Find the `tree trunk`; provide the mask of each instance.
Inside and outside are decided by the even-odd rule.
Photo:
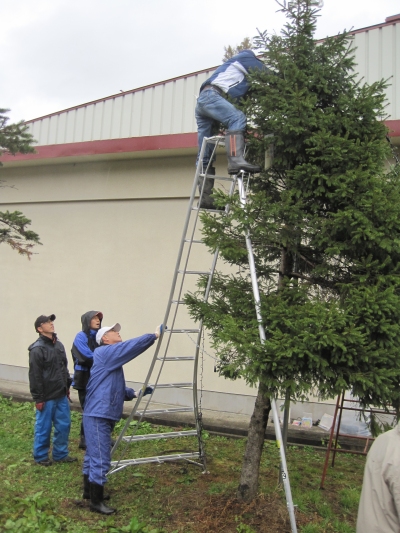
[[[265,436],[265,432],[271,407],[271,403],[266,390],[265,386],[260,383],[253,413],[250,422],[247,441],[242,468],[240,482],[237,492],[237,498],[242,501],[252,501],[257,494],[260,462]]]

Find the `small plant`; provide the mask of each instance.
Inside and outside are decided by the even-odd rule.
[[[133,517],[130,522],[129,525],[118,528],[111,527],[108,531],[108,533],[161,533],[162,530],[158,529],[151,529],[147,526],[145,522],[140,522],[137,517]]]

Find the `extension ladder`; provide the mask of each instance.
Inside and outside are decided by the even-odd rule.
[[[132,459],[123,459],[112,461],[108,476],[128,466],[155,462],[160,463],[170,461],[183,460],[201,466],[206,473],[206,458],[202,436],[202,416],[198,393],[198,369],[203,326],[201,321],[191,327],[179,325],[183,309],[184,321],[188,316],[186,305],[182,298],[186,291],[185,282],[189,277],[207,276],[208,280],[204,294],[204,302],[208,300],[211,284],[219,254],[218,248],[214,253],[209,270],[190,270],[189,264],[192,248],[203,244],[201,240],[196,238],[196,229],[201,209],[193,205],[199,178],[203,178],[203,183],[198,203],[200,205],[202,198],[206,179],[230,182],[229,197],[231,197],[238,185],[241,206],[245,207],[247,201],[244,180],[245,173],[241,171],[236,175],[225,177],[208,175],[206,168],[203,172],[202,161],[207,145],[212,144],[215,152],[218,146],[224,146],[225,137],[218,136],[204,139],[197,166],[174,274],[168,303],[163,324],[168,326],[160,336],[150,368],[138,398],[112,450],[112,456],[121,444],[156,439],[176,438],[197,435],[198,450],[187,453],[180,453]],[[132,419],[136,416],[141,421],[143,416],[163,413],[186,412],[194,412],[195,430],[191,430],[142,435],[127,435]],[[149,406],[155,391],[161,388],[192,388],[193,407],[185,407],[151,410]],[[276,400],[272,397],[271,404],[277,443],[280,452],[281,474],[285,492],[292,533],[297,533],[297,529],[286,461]],[[184,364],[189,361],[193,362],[193,382],[171,383],[158,383],[165,364],[170,363]],[[250,236],[245,234],[257,320],[258,320],[260,341],[265,343],[266,337],[261,315],[261,304],[254,258]],[[183,334],[196,336],[194,356],[178,355],[174,350],[173,339]],[[148,397],[143,409],[139,408],[143,398],[143,392],[150,383],[154,388],[153,393]],[[223,214],[222,210],[214,211],[207,211]],[[151,384],[151,379],[155,374],[155,381]],[[229,203],[225,208],[226,213],[229,209]],[[158,362],[159,368],[155,370]]]

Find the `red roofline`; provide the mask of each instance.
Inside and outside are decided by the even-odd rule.
[[[142,152],[164,150],[195,148],[197,147],[197,133],[187,133],[183,134],[177,134],[102,140],[39,146],[35,147],[36,154],[18,154],[14,156],[9,154],[5,154],[1,156],[0,161],[5,162],[53,159],[65,157],[71,157],[90,156],[104,154],[110,154]],[[400,120],[387,120],[385,123],[389,130],[389,137],[400,137]]]
[[[81,156],[88,156],[104,154],[112,154],[177,149],[197,147],[197,133],[187,133],[185,134],[178,134],[124,138],[61,144],[37,146],[35,154],[17,154],[14,156],[10,154],[5,154],[1,156],[0,161],[5,162],[51,159],[64,157]]]

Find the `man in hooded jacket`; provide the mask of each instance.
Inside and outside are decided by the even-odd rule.
[[[93,351],[98,345],[96,341],[96,335],[101,326],[103,315],[101,311],[89,311],[81,315],[82,331],[77,333],[71,350],[74,366],[74,374],[72,386],[78,393],[80,404],[83,412],[86,395],[86,389],[90,374],[90,370],[93,364]],[[86,444],[84,432],[83,420],[81,426],[79,448],[86,449]]]

